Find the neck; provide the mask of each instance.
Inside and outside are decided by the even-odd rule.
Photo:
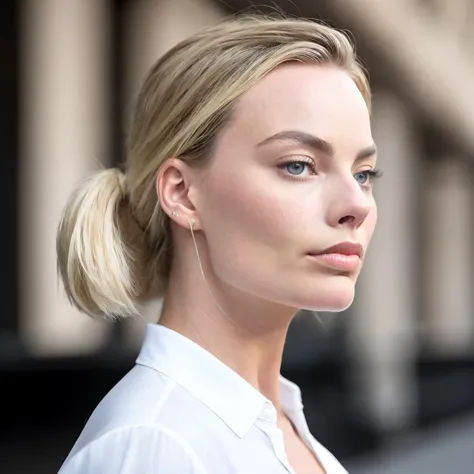
[[[280,408],[279,379],[282,357],[288,327],[295,312],[294,308],[285,307],[247,295],[217,285],[209,272],[205,272],[209,287],[207,287],[200,272],[190,271],[190,266],[174,262],[159,323],[178,332],[201,346],[228,366],[271,401],[278,410]]]

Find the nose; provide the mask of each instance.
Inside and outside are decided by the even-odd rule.
[[[331,196],[328,202],[327,214],[328,224],[332,227],[338,227],[345,226],[357,229],[365,220],[369,214],[374,204],[373,198],[370,189],[364,188],[351,177],[344,181],[340,180],[338,183],[331,186]]]

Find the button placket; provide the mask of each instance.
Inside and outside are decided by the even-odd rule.
[[[259,418],[261,420],[260,427],[266,434],[273,448],[275,454],[278,459],[291,474],[295,474],[289,463],[288,457],[287,457],[283,432],[277,425],[277,412],[274,406],[270,403],[268,403],[263,408]]]

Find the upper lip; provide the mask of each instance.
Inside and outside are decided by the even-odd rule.
[[[345,241],[347,242],[342,242],[328,248],[322,251],[315,253],[311,253],[312,255],[333,254],[356,255],[361,258],[363,254],[363,247],[360,243]]]

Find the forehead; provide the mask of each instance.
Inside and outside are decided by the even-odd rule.
[[[256,141],[283,130],[299,130],[314,134],[340,147],[351,146],[366,146],[372,142],[369,112],[361,93],[349,75],[341,69],[331,66],[295,64],[281,65],[266,76],[243,95],[237,105],[234,118],[234,125],[249,138]]]

